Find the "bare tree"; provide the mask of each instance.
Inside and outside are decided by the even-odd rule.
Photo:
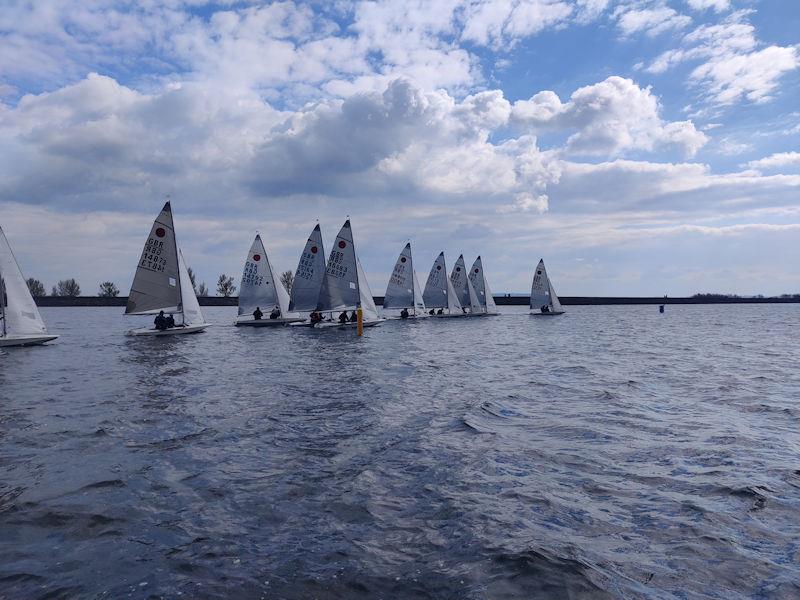
[[[218,279],[217,286],[217,293],[224,297],[230,297],[235,293],[237,288],[234,284],[234,278],[228,276],[224,274],[221,274]]]
[[[288,292],[290,292],[293,284],[294,278],[294,273],[289,270],[282,272],[280,278],[281,284],[282,282]]]
[[[39,297],[46,296],[46,290],[44,286],[40,281],[33,278],[28,278],[26,281],[27,285],[32,296]]]
[[[194,290],[197,296],[208,296],[208,289],[204,281],[197,285],[196,280],[196,274],[191,267],[188,267],[187,270],[189,276]]]
[[[105,281],[99,285],[100,290],[99,295],[101,297],[110,298],[117,297],[120,292],[115,283],[109,281]]]
[[[61,296],[74,297],[79,296],[81,292],[79,284],[74,278],[64,280],[60,280],[57,284],[53,286],[51,294],[54,296]]]

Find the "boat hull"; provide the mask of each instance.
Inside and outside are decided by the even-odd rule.
[[[561,311],[559,312],[549,312],[545,313],[537,312],[530,312],[529,314],[532,316],[539,316],[546,317],[563,315],[566,311]]]
[[[342,329],[353,329],[357,328],[357,323],[353,322],[342,323],[334,322],[322,322],[313,326],[314,328],[319,329],[337,328]],[[363,321],[363,326],[364,328],[377,326],[383,323],[387,319],[377,319],[379,320]]]
[[[143,336],[158,337],[199,333],[211,325],[208,323],[204,323],[200,324],[196,324],[183,327],[177,326],[176,327],[164,330],[159,330],[152,328],[148,328],[134,329],[127,332],[127,335],[132,336]]]
[[[237,320],[234,325],[238,326],[263,327],[271,327],[284,326],[293,323],[301,323],[307,320],[301,317],[297,318],[262,319],[258,320],[252,319],[247,319]]]
[[[446,313],[441,314],[429,315],[429,317],[436,318],[463,318],[471,316],[467,313],[451,313],[453,314]],[[477,314],[474,316],[478,316]]]
[[[60,336],[54,335],[32,335],[30,336],[18,336],[0,337],[0,347],[12,347],[41,345],[58,338]]]

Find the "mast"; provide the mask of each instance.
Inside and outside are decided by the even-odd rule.
[[[0,320],[2,323],[2,334],[0,337],[5,337],[6,335],[5,303],[5,289],[4,280],[0,274]]]

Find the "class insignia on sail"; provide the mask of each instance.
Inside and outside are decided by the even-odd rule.
[[[208,327],[201,310],[184,260],[176,239],[170,202],[166,202],[161,212],[154,222],[138,262],[125,311],[125,315],[156,315],[154,326],[130,330],[127,335],[142,336],[158,336],[197,333]]]
[[[556,294],[548,275],[542,258],[540,260],[534,272],[532,284],[530,300],[530,313],[534,315],[548,316],[551,315],[559,315],[565,312]]]
[[[4,232],[0,226],[0,347],[40,345],[58,338],[58,336],[48,334],[47,329],[16,260]]]

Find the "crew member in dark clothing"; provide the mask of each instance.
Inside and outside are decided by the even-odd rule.
[[[357,323],[358,318],[357,315],[357,311],[354,310],[350,318],[350,322],[355,323]]]
[[[430,309],[429,314],[430,315],[432,316],[435,315],[435,309],[431,308],[433,309]]]
[[[171,313],[170,315],[166,317],[166,328],[174,328],[175,326],[175,322],[174,317]]]
[[[346,311],[342,311],[339,316],[338,320],[340,324],[344,324],[348,322],[348,316]]]
[[[156,330],[165,330],[167,327],[167,320],[164,315],[164,311],[162,309],[155,318],[154,323]]]
[[[550,310],[548,305],[543,305],[541,308],[541,313],[549,313],[550,311]]]
[[[322,317],[320,313],[315,311],[310,314],[310,319],[312,326],[322,321]]]
[[[443,315],[443,308],[439,308],[439,309],[436,314],[439,315]]]
[[[263,316],[263,312],[261,311],[259,306],[257,306],[255,310],[252,314],[253,314],[254,320],[261,320]]]
[[[278,306],[275,306],[273,310],[271,311],[270,315],[270,319],[273,320],[278,319],[280,316],[280,310]]]
[[[409,317],[409,313],[407,309],[405,308],[403,308],[400,313],[400,317],[403,319],[407,319]]]

